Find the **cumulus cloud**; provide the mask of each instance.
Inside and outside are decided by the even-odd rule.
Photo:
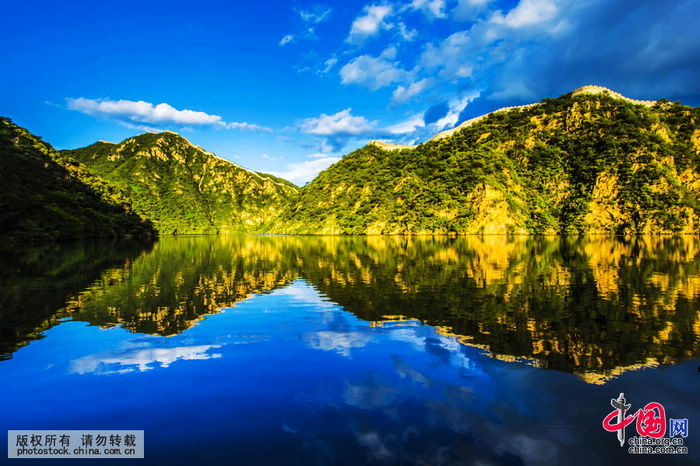
[[[409,77],[409,73],[400,66],[399,62],[395,61],[396,53],[396,47],[388,47],[379,57],[373,57],[369,55],[363,55],[356,57],[342,67],[340,71],[341,81],[344,85],[353,84],[365,87],[371,90],[376,90],[396,82],[400,82],[405,80]]]
[[[393,26],[385,20],[394,13],[392,5],[374,5],[366,6],[363,10],[363,14],[359,16],[353,21],[350,32],[345,42],[358,45],[361,44],[368,38],[376,34],[383,29],[389,29]]]
[[[457,4],[450,12],[450,17],[458,21],[474,20],[482,13],[487,10],[488,4],[494,0],[458,0]]]
[[[446,4],[445,0],[413,0],[409,7],[415,10],[419,10],[423,12],[429,19],[438,18],[446,18],[447,16],[445,10]]]
[[[244,122],[225,122],[222,117],[188,109],[178,110],[166,103],[154,104],[143,101],[115,100],[107,99],[91,99],[80,97],[67,99],[67,108],[92,116],[115,120],[132,127],[140,127],[144,124],[210,126],[222,128],[263,131],[271,131],[270,128]]]
[[[286,34],[279,42],[279,46],[284,46],[294,40],[294,35],[290,34]]]
[[[461,0],[452,12],[461,17],[467,16],[467,12],[483,12],[469,28],[451,34],[444,39],[426,44],[419,61],[419,65],[423,73],[438,73],[441,78],[455,82],[467,80],[494,80],[494,68],[505,62],[512,61],[515,54],[523,56],[543,43],[568,30],[570,23],[561,17],[562,10],[554,0],[522,0],[513,8],[506,12],[499,10],[487,12],[489,2],[480,0]],[[523,62],[523,72],[529,72],[528,64]]]
[[[305,133],[322,137],[321,143],[322,151],[331,151],[336,152],[343,148],[352,140],[365,137],[371,134],[375,131],[376,122],[367,120],[365,117],[352,115],[350,107],[331,115],[323,114],[317,117],[307,118],[298,123],[298,128]]]
[[[558,9],[556,3],[552,0],[521,0],[519,4],[504,16],[500,11],[495,12],[490,21],[497,24],[504,24],[509,27],[513,28],[517,28],[533,26],[552,19],[557,15]]]
[[[320,153],[309,155],[311,159],[299,162],[288,163],[286,169],[282,171],[271,171],[270,174],[277,176],[290,181],[300,186],[316,177],[319,173],[340,160],[340,158]]]
[[[404,103],[408,101],[430,87],[431,82],[431,78],[425,78],[420,81],[414,82],[407,86],[398,86],[392,94],[391,103],[396,104]]]
[[[417,114],[412,116],[404,121],[388,126],[386,129],[390,134],[395,135],[400,135],[414,133],[416,129],[421,128],[425,126],[425,122],[422,114]]]
[[[351,108],[347,108],[332,115],[323,114],[319,117],[305,118],[300,124],[301,131],[311,134],[323,136],[353,135],[354,136],[364,134],[373,129],[374,124],[361,116],[353,116],[351,113]]]
[[[420,62],[421,66],[426,70],[434,70],[439,69],[442,77],[453,78],[464,78],[468,77],[472,74],[473,68],[468,59],[469,52],[473,49],[472,44],[472,40],[468,31],[460,31],[449,36],[437,45],[432,43],[427,45],[421,57]]]
[[[67,105],[69,109],[79,111],[88,115],[129,120],[144,123],[164,123],[198,125],[219,125],[223,123],[221,117],[217,115],[211,115],[204,112],[189,110],[178,110],[166,103],[156,105],[143,101],[139,101],[100,99],[89,99],[80,97],[67,99]]]

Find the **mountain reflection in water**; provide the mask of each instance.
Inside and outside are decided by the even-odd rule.
[[[697,237],[555,238],[480,236],[454,238],[213,236],[209,237],[164,237],[154,244],[86,243],[14,251],[0,276],[0,353],[6,358],[67,318],[106,328],[119,324],[133,332],[166,336],[182,333],[207,315],[216,313],[256,294],[282,288],[301,278],[331,301],[373,326],[433,326],[439,334],[462,344],[480,347],[498,359],[529,361],[532,365],[576,374],[589,383],[603,383],[623,371],[647,366],[674,364],[698,355],[700,340],[700,241]],[[124,370],[145,370],[152,361],[164,367],[176,359],[216,357],[216,345],[174,348],[158,354],[134,347],[128,354],[99,356],[106,361],[121,359]],[[344,335],[340,346],[330,330],[307,336],[309,346],[321,349],[333,346],[341,354],[362,343],[363,334]],[[104,366],[93,356],[73,363],[76,373],[93,371]]]

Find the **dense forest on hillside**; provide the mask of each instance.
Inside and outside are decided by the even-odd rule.
[[[57,152],[48,144],[6,118],[0,118],[0,237],[5,245],[18,241],[56,240],[98,237],[149,236],[154,234],[152,225],[134,212],[123,192],[115,186],[88,172],[86,168],[67,155]]]
[[[527,108],[495,113],[447,137],[422,144],[413,149],[387,150],[371,144],[349,154],[301,190],[298,199],[270,231],[288,233],[371,234],[480,233],[628,233],[673,232],[698,233],[700,226],[700,109],[662,100],[651,106],[639,105],[604,94],[594,95],[565,95]]]
[[[100,141],[85,148],[59,152],[7,119],[0,120],[2,236],[14,239],[59,239],[106,236],[142,235],[155,229],[164,234],[197,234],[242,232],[308,234],[465,234],[700,233],[700,109],[666,101],[636,102],[606,91],[594,94],[577,91],[533,105],[493,113],[411,149],[372,143],[347,155],[302,189],[278,177],[247,170],[206,151],[173,132],[141,134],[117,144]]]
[[[291,183],[276,177],[250,171],[202,150],[174,132],[143,134],[126,140],[119,144],[98,142],[85,148],[63,152],[84,164],[95,174],[112,182],[125,191],[139,214],[152,221],[160,233],[194,234],[211,233],[258,232],[281,213],[292,197],[296,196],[298,188]]]

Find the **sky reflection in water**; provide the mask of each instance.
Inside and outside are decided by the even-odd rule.
[[[3,429],[145,429],[147,463],[333,464],[389,463],[430,464],[609,464],[630,461],[628,453],[600,426],[613,398],[623,390],[635,409],[653,400],[663,403],[670,417],[687,417],[692,425],[698,417],[697,327],[698,295],[687,289],[698,274],[698,262],[687,244],[649,247],[610,244],[626,254],[602,256],[618,271],[616,280],[586,282],[587,277],[601,276],[583,245],[518,244],[503,258],[461,243],[419,244],[322,241],[293,238],[166,239],[142,251],[131,251],[115,266],[100,267],[88,286],[55,276],[53,294],[68,294],[48,317],[29,299],[30,286],[20,273],[3,281],[3,310],[16,328],[44,329],[40,340],[33,330],[3,341],[12,358],[0,363],[0,419]],[[599,335],[560,328],[582,310],[570,296],[589,302],[589,316],[600,323]],[[640,331],[636,352],[590,363],[590,354],[635,346],[630,331]],[[22,320],[9,306],[24,296],[36,320]],[[646,283],[628,279],[627,259],[646,267]],[[671,460],[687,464],[700,449],[691,427],[690,457]],[[610,327],[626,342],[617,347],[604,332]],[[673,331],[692,335],[691,341],[676,345]],[[529,345],[509,344],[522,338],[529,328]],[[650,358],[667,365],[643,367]],[[78,276],[70,266],[53,267]],[[548,345],[549,353],[536,349]]]

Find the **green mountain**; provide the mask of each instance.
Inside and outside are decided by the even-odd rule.
[[[130,203],[119,188],[89,173],[86,168],[65,154],[59,153],[38,137],[12,123],[10,119],[0,117],[0,240],[4,246],[18,241],[55,240],[96,237],[149,236],[154,234],[151,224],[132,211]]]
[[[247,170],[201,149],[174,132],[142,134],[117,144],[100,141],[85,148],[63,152],[84,164],[94,173],[117,185],[126,192],[136,211],[153,222],[159,232],[187,234],[245,232],[258,231],[280,214],[299,190],[295,185],[275,177]]]
[[[631,100],[605,88],[587,86],[564,96],[521,107],[503,109],[466,122],[417,146],[401,146],[374,142],[345,156],[302,189],[296,202],[280,218],[269,232],[326,234],[535,233],[634,233],[667,232],[699,233],[700,229],[700,110],[663,100],[655,102]]]

